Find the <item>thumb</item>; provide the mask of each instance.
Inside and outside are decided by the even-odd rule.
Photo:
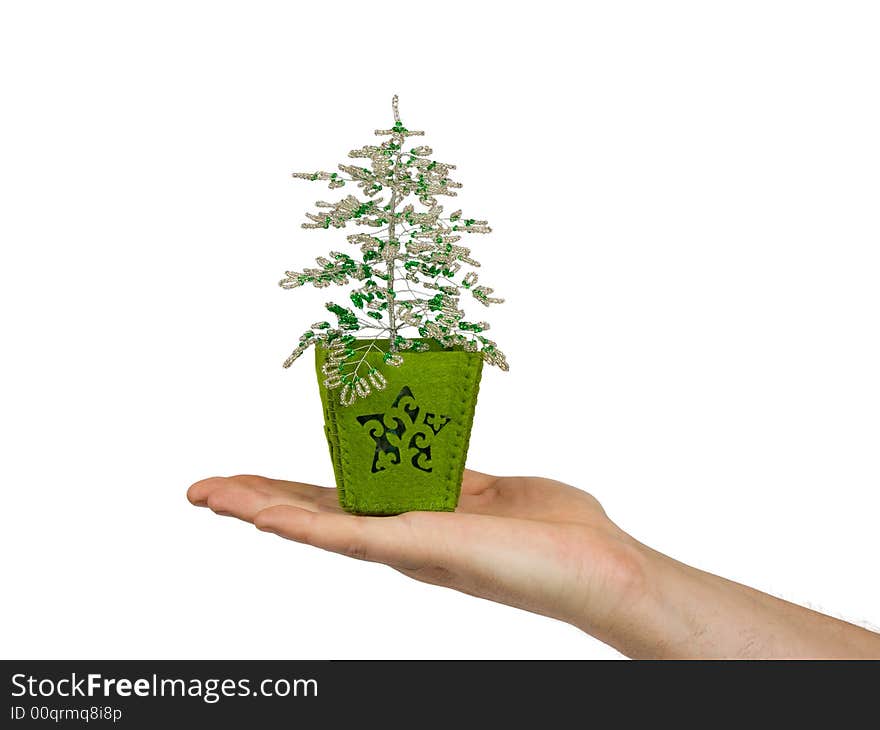
[[[447,523],[456,516],[450,513],[434,513],[416,512],[390,517],[374,517],[312,511],[287,505],[276,505],[258,512],[253,521],[258,529],[295,541],[358,559],[384,563],[399,569],[415,570],[428,566],[444,565],[448,558],[445,542],[441,537],[442,521]]]

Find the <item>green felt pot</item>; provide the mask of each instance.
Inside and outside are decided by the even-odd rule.
[[[322,383],[325,377],[320,370],[329,353],[324,348],[316,347],[316,366],[324,414],[326,432],[341,506],[347,511],[358,514],[391,515],[413,510],[452,511],[457,506],[483,364],[482,357],[477,353],[443,349],[434,344],[430,350],[423,352],[400,352],[403,362],[398,368],[383,364],[383,352],[373,351],[367,355],[367,361],[381,371],[388,384],[383,390],[374,389],[366,398],[358,398],[352,405],[344,406],[339,403],[340,389],[328,390]]]

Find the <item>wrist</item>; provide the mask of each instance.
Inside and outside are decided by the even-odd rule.
[[[880,656],[880,638],[877,634],[679,562],[630,538],[630,548],[616,609],[601,626],[584,622],[578,626],[632,658],[655,659],[713,658],[864,658]]]
[[[695,615],[687,609],[690,603],[688,598],[696,589],[688,584],[694,578],[687,573],[686,566],[644,545],[622,532],[613,551],[612,569],[602,595],[591,600],[583,600],[574,625],[631,658],[670,658],[688,656],[687,646],[692,646],[694,636],[699,634],[699,627],[694,624]]]

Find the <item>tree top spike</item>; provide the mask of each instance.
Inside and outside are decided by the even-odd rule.
[[[392,100],[392,107],[395,124],[401,121],[400,120],[398,105],[398,95],[394,94]]]

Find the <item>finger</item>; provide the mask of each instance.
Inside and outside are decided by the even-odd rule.
[[[235,484],[215,491],[207,498],[207,506],[217,514],[236,517],[251,523],[258,512],[271,506],[286,505],[317,512],[322,509],[342,511],[334,495],[333,501],[303,495],[291,490],[263,493]],[[327,492],[336,492],[327,488]]]
[[[449,538],[454,536],[454,514],[417,512],[391,517],[370,517],[312,511],[287,505],[270,507],[259,512],[253,520],[256,528],[299,542],[362,560],[385,563],[397,568],[416,570],[427,565],[443,565],[449,558]]]
[[[256,513],[265,508],[277,504],[287,504],[308,509],[330,509],[337,508],[338,503],[335,490],[300,483],[269,479],[251,475],[242,475],[234,477],[223,478],[217,477],[200,481],[190,487],[187,495],[191,502],[199,506],[206,506],[221,514],[228,514],[251,521]]]
[[[212,477],[200,480],[192,484],[188,489],[186,495],[192,505],[206,507],[206,501],[208,494],[215,489],[221,487],[225,482],[227,477]]]
[[[264,493],[273,492],[293,492],[305,498],[318,496],[323,488],[303,483],[272,479],[255,475],[239,475],[228,477],[213,477],[201,480],[190,486],[187,492],[187,497],[192,504],[199,506],[207,506],[207,499],[213,492],[227,487],[233,484]]]
[[[498,477],[465,468],[463,475],[462,485],[461,489],[462,495],[478,495],[491,488],[498,479]]]

